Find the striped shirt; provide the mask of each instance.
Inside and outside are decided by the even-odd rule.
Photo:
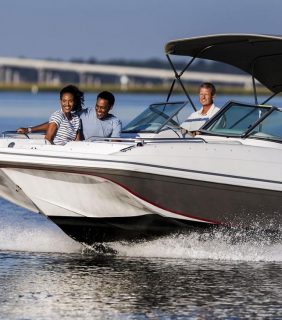
[[[72,141],[75,140],[77,132],[80,128],[80,119],[77,115],[73,114],[72,113],[72,118],[70,121],[61,110],[58,110],[52,114],[49,120],[49,124],[51,122],[56,124],[58,129],[57,130],[56,134],[53,140],[53,143],[59,145],[63,145],[67,143],[68,141]]]

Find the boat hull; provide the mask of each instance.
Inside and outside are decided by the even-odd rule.
[[[85,244],[92,245],[96,243],[120,241],[136,241],[151,240],[160,237],[195,230],[203,230],[211,228],[215,226],[211,224],[205,224],[189,220],[175,219],[154,214],[147,214],[147,215],[125,218],[86,218],[49,216],[50,220],[58,226],[68,235],[75,240]]]
[[[254,228],[266,230],[282,230],[282,213],[281,150],[277,148],[265,148],[257,146],[246,146],[236,141],[204,143],[195,139],[196,142],[174,142],[147,144],[141,146],[99,142],[87,145],[77,142],[64,147],[54,146],[39,146],[4,150],[1,155],[0,166],[3,174],[11,180],[11,185],[17,187],[41,213],[45,214],[68,234],[79,241],[88,242],[106,239],[133,239],[151,234],[156,236],[170,233],[192,225],[200,225],[204,228],[215,225],[244,228]],[[93,152],[100,149],[101,154]]]
[[[0,197],[1,197],[17,205],[34,212],[38,212],[39,210],[34,205],[30,199],[25,195],[19,186],[13,183],[9,177],[5,174],[3,170],[0,169]]]
[[[51,170],[35,168],[5,168],[4,170],[14,182],[18,184],[41,212],[47,216],[68,234],[79,241],[86,242],[117,239],[122,240],[140,238],[151,235],[163,235],[180,230],[192,225],[202,225],[203,229],[209,225],[221,225],[230,227],[251,228],[257,228],[267,230],[282,230],[282,199],[280,191],[271,190],[218,183],[206,181],[130,171],[129,170],[81,168],[77,171],[58,168]]]

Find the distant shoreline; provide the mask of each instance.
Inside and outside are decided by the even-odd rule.
[[[75,84],[82,90],[85,92],[97,92],[105,90],[111,91],[117,93],[142,93],[146,94],[153,93],[151,94],[164,93],[168,93],[170,89],[170,85],[152,85],[148,86],[144,85],[140,85],[128,86],[127,88],[121,87],[121,85],[110,84],[96,85],[83,85]],[[0,92],[8,91],[9,92],[16,92],[16,91],[37,93],[40,92],[58,92],[63,87],[70,83],[57,85],[43,84],[34,84],[30,83],[18,84],[5,84],[1,83],[0,86]],[[249,87],[248,88],[244,88],[236,86],[223,86],[217,85],[217,93],[220,94],[253,95],[253,89]],[[192,85],[185,85],[185,89],[188,90],[189,94],[197,94],[199,86],[194,84]],[[268,90],[262,87],[257,87],[257,93],[262,95],[266,94],[266,95],[270,94]],[[174,93],[179,94],[184,94],[183,89],[179,86],[174,88]]]

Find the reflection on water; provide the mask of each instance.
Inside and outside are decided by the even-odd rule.
[[[1,253],[0,258],[0,284],[2,289],[0,294],[1,308],[0,319],[44,319],[59,318],[76,319],[80,318],[103,319],[172,319],[176,317],[180,319],[191,318],[195,319],[222,318],[273,318],[281,316],[281,286],[282,280],[280,263],[254,263],[240,262],[234,263],[204,260],[140,258],[108,256],[69,254]]]

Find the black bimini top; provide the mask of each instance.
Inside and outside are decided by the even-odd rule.
[[[165,47],[166,54],[188,56],[218,61],[232,65],[252,75],[262,84],[274,93],[278,93],[282,91],[282,36],[245,34],[224,34],[220,35],[212,35],[172,41],[167,43]]]

